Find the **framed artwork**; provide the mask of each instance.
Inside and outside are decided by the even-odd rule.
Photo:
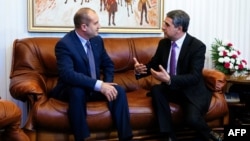
[[[68,32],[74,28],[73,17],[75,13],[79,8],[84,7],[89,7],[95,10],[98,14],[101,27],[99,31],[102,33],[160,33],[161,31],[163,16],[163,5],[164,0],[28,0],[28,32]]]

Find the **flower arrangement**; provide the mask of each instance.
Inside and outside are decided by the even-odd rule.
[[[212,45],[212,58],[215,68],[220,71],[226,74],[230,74],[232,72],[241,72],[247,70],[246,65],[247,64],[246,60],[240,58],[240,56],[241,52],[238,50],[234,48],[232,43],[223,41],[218,39],[215,39],[215,41]]]

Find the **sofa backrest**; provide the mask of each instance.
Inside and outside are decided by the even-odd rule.
[[[104,42],[107,52],[113,61],[115,65],[115,73],[114,82],[115,82],[121,85],[128,91],[132,91],[141,87],[149,88],[148,87],[151,83],[153,81],[151,77],[143,79],[139,81],[135,80],[134,73],[134,64],[133,57],[137,58],[139,62],[144,63],[148,62],[155,52],[159,41],[162,38],[158,37],[150,37],[145,38],[104,38]],[[14,41],[13,48],[12,65],[10,77],[15,77],[13,76],[20,75],[30,73],[36,73],[43,77],[47,90],[51,90],[55,85],[57,81],[58,76],[55,53],[54,51],[55,45],[60,38],[44,37],[36,37],[32,38],[17,39]]]

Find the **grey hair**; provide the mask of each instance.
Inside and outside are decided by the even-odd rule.
[[[182,26],[182,30],[183,32],[187,32],[189,24],[190,18],[188,14],[182,10],[175,10],[171,11],[167,13],[167,17],[171,18],[173,20],[173,24],[175,27]]]

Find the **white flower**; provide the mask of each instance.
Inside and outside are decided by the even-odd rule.
[[[224,58],[222,57],[220,58],[218,58],[218,62],[223,63],[224,63]]]
[[[233,50],[231,51],[232,55],[236,54],[234,55],[238,55],[238,52],[236,50]]]
[[[218,48],[218,52],[219,50],[220,52],[225,50],[226,48],[223,46],[219,46]]]
[[[235,66],[234,69],[237,70],[239,69],[239,66]]]
[[[236,63],[238,66],[241,62],[241,59],[237,58],[236,59]]]
[[[230,58],[233,54],[230,50],[227,54],[227,56],[230,56]]]
[[[220,56],[224,56],[224,55],[223,51],[220,51],[218,55]]]
[[[231,59],[229,58],[231,57],[225,56],[224,58],[224,62],[230,62]]]
[[[229,68],[232,69],[234,68],[234,66],[231,62]]]
[[[233,58],[231,58],[230,61],[231,63],[235,63],[236,60]]]

